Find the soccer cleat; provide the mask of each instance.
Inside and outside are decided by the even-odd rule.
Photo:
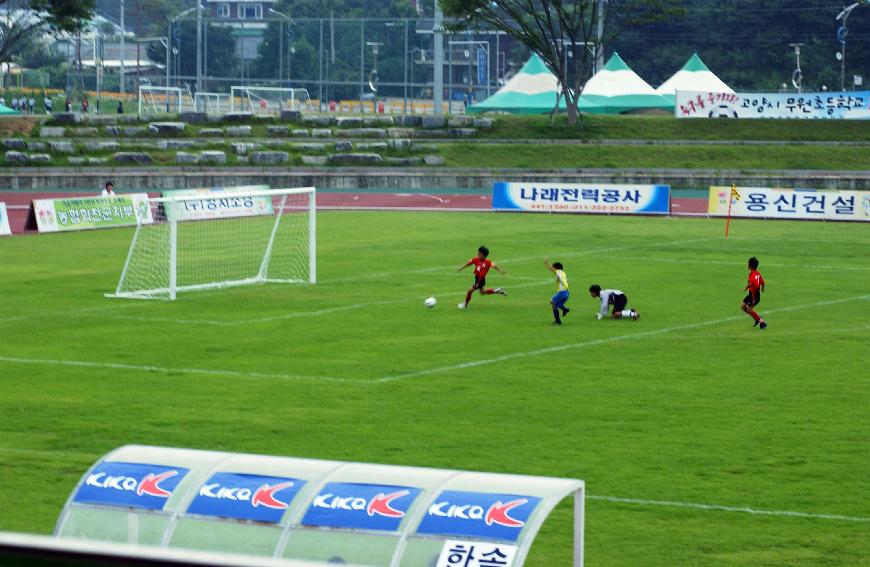
[[[767,325],[767,324],[763,319],[760,323],[760,329],[766,329]]]
[[[465,309],[465,307],[466,307],[464,303],[459,303],[458,306],[459,309]]]
[[[562,315],[563,317],[567,315],[570,311],[571,310],[567,308],[563,308],[562,311]]]
[[[762,320],[756,320],[753,325],[753,327],[754,327],[758,326],[761,321]]]
[[[560,321],[554,321],[553,324],[555,326],[561,326],[562,324],[562,322]]]
[[[639,314],[637,311],[633,311],[631,317],[632,320],[635,321],[639,319]]]
[[[498,287],[500,288],[495,288],[494,292],[501,295],[506,296],[507,294],[506,290],[503,290],[505,289]]]

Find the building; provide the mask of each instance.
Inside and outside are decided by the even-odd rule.
[[[263,39],[264,32],[267,26],[267,20],[274,19],[268,11],[274,7],[276,0],[205,0],[210,20],[216,25],[223,25],[233,28],[233,35],[236,39],[236,53],[239,58],[245,60],[252,60],[257,58],[257,50]]]

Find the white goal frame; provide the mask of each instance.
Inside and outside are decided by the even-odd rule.
[[[174,98],[174,110],[170,109],[169,113],[175,113],[182,112],[184,108],[183,89],[176,87],[169,87],[145,85],[140,85],[138,92],[138,115],[151,113],[156,114],[167,114],[166,107],[168,102],[171,109],[173,104],[172,101]],[[153,95],[162,93],[163,99],[160,101],[156,101]]]
[[[231,94],[226,93],[208,92],[196,92],[194,95],[194,107],[197,112],[204,112],[212,114],[224,114],[231,110]]]
[[[307,89],[299,88],[265,87],[247,86],[231,86],[230,97],[230,112],[238,112],[249,110],[255,114],[262,114],[259,103],[255,104],[252,95],[261,101],[262,97],[257,97],[256,92],[269,93],[286,93],[287,96],[281,96],[277,109],[267,107],[266,113],[284,110],[301,110],[310,104],[310,96]],[[285,101],[289,101],[289,105],[285,105]]]
[[[167,213],[165,222],[169,227],[168,266],[168,286],[164,288],[147,289],[132,291],[122,291],[141,231],[149,228],[150,224],[138,222],[115,293],[105,295],[109,297],[143,299],[160,299],[167,295],[170,301],[175,301],[178,292],[215,289],[265,283],[316,283],[316,191],[314,187],[303,188],[281,189],[205,194],[207,195],[148,198],[147,204],[160,204]],[[281,197],[279,213],[275,215],[268,242],[262,257],[258,273],[250,278],[220,281],[189,285],[178,285],[178,222],[212,222],[208,220],[199,220],[179,219],[179,215],[175,213],[179,202],[214,198],[231,198],[233,197]],[[308,194],[308,245],[309,265],[308,280],[271,278],[267,274],[276,235],[284,215],[287,196]]]

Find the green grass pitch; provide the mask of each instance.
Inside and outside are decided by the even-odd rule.
[[[318,285],[271,285],[182,294],[176,303],[103,298],[115,287],[132,232],[123,230],[0,239],[0,337],[0,529],[48,533],[83,471],[109,449],[131,443],[582,478],[587,481],[587,564],[591,566],[687,566],[870,565],[870,383],[867,370],[870,305],[870,230],[855,224],[735,221],[725,242],[722,220],[452,213],[323,212],[318,215]],[[543,527],[526,565],[539,567],[570,564],[570,505],[563,503]],[[475,296],[468,311],[456,309],[472,277],[455,269],[485,243],[508,275],[490,274],[489,284],[509,289],[509,297]],[[585,291],[591,283],[622,289],[642,315],[639,321],[596,321],[597,303]],[[739,309],[749,255],[759,256],[767,287],[759,309],[771,326],[762,332]],[[553,328],[547,302],[555,287],[543,264],[544,255],[564,263],[571,285],[570,312],[562,328]],[[440,302],[434,310],[424,309],[423,300],[433,294]]]

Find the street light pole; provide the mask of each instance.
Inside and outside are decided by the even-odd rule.
[[[120,45],[120,93],[125,95],[125,0],[120,0],[120,26],[121,30]]]
[[[863,3],[870,5],[870,0],[860,0],[855,2],[841,11],[836,18],[837,21],[842,20],[842,24],[838,30],[837,35],[842,47],[840,52],[841,74],[841,91],[845,91],[845,74],[846,52],[847,20],[852,11]]]
[[[202,9],[202,0],[196,0],[196,6],[197,16],[196,20],[197,24],[196,37],[196,90],[201,92],[202,88]]]

